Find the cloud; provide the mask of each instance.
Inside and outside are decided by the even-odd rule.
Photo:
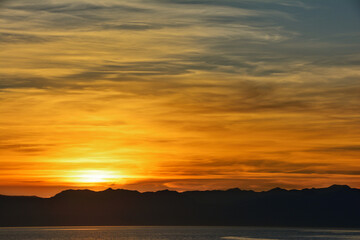
[[[140,22],[127,22],[129,23],[119,24],[107,24],[99,25],[99,30],[112,30],[133,31],[140,31],[153,30],[157,30],[165,28],[173,29],[174,28],[179,28],[188,27],[189,25],[190,24],[180,23],[165,23],[167,24],[162,23],[158,23]]]
[[[165,163],[160,166],[159,172],[164,175],[183,176],[191,176],[200,175],[206,177],[222,177],[231,176],[230,178],[243,174],[254,173],[285,173],[283,174],[310,173],[329,174],[330,172],[335,173],[343,174],[345,170],[340,170],[337,172],[332,163],[314,162],[294,162],[282,160],[261,159],[263,160],[255,159],[245,160],[241,157],[225,159],[221,158],[207,159],[191,158],[187,161],[183,161],[171,163]],[[352,173],[352,171],[348,171],[348,173]]]
[[[315,174],[332,175],[346,175],[351,176],[351,175],[355,176],[359,176],[360,174],[360,170],[350,170],[343,168],[345,169],[328,169],[304,170],[298,170],[293,172],[293,173],[308,174]]]
[[[44,89],[54,87],[59,87],[62,85],[56,82],[46,78],[39,76],[21,76],[17,74],[0,74],[1,78],[0,83],[0,90],[3,89],[22,89],[27,88]]]
[[[213,0],[207,1],[177,0],[143,0],[125,1],[61,0],[41,1],[19,0],[2,3],[1,26],[0,110],[1,140],[0,151],[9,160],[0,162],[13,167],[9,162],[35,162],[32,169],[24,164],[24,172],[33,178],[33,169],[43,169],[43,161],[55,162],[64,161],[70,165],[55,165],[62,171],[69,168],[88,167],[101,168],[100,164],[88,164],[96,162],[116,168],[120,175],[147,178],[137,181],[129,177],[124,186],[152,189],[167,188],[179,189],[222,188],[240,185],[258,189],[276,186],[284,187],[309,186],[316,184],[328,186],[331,181],[356,182],[358,175],[357,153],[358,144],[360,74],[357,66],[359,62],[359,44],[355,18],[351,12],[344,11],[353,3],[330,1],[326,6],[320,1]]]
[[[298,7],[305,7],[306,5],[301,1],[292,1],[286,0],[281,1],[277,0],[273,1],[270,4],[268,1],[264,0],[247,0],[243,1],[237,0],[234,1],[230,0],[212,0],[208,1],[196,0],[174,0],[176,1],[168,0],[157,0],[158,2],[167,3],[185,4],[198,5],[209,5],[222,6],[237,7],[241,8],[250,7],[254,7],[259,6],[257,7],[271,6],[273,7],[277,5],[291,6]]]
[[[54,146],[50,144],[14,144],[0,143],[0,150],[1,152],[6,151],[11,151],[23,154],[34,154],[39,155],[37,154],[43,153],[49,150],[49,149]]]
[[[24,44],[24,43],[29,44],[35,43],[38,44],[57,39],[55,37],[47,36],[43,36],[32,34],[13,33],[9,32],[0,32],[0,42],[1,42],[5,44],[15,44],[19,43]]]
[[[356,152],[360,151],[360,145],[344,145],[340,146],[324,147],[321,147],[309,150],[309,151],[320,152],[340,152],[338,153],[345,152]]]
[[[122,30],[130,30],[137,31],[155,29],[160,29],[163,27],[160,25],[153,25],[137,23],[137,24],[131,23],[133,24],[128,24],[110,25],[104,25],[103,24],[102,29]]]
[[[59,2],[53,1],[54,2],[48,1],[40,2],[36,3],[28,1],[21,1],[23,2],[18,2],[11,4],[9,8],[18,10],[35,11],[41,11],[57,13],[67,13],[86,12],[106,10],[112,10],[128,12],[143,12],[148,10],[143,8],[139,8],[127,5],[117,3],[113,1],[105,1],[101,3],[95,3],[91,1],[76,1],[78,2],[68,1]]]

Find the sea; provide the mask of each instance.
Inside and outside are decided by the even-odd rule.
[[[360,230],[340,229],[325,229],[303,228],[271,228],[249,227],[153,227],[103,227],[91,226],[89,227],[35,227],[13,228],[0,228],[0,239],[3,240],[92,240],[343,240],[360,240]]]

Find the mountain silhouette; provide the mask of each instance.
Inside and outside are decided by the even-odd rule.
[[[0,195],[0,226],[45,226],[96,225],[190,225],[251,226],[318,227],[360,227],[360,190],[341,185],[334,185],[327,188],[317,188],[298,190],[287,190],[279,188],[275,188],[269,191],[259,192],[241,190],[237,188],[226,190],[177,192],[166,190],[155,192],[140,192],[120,189],[116,190],[110,188],[104,191],[97,192],[88,190],[66,190],[50,198],[15,196],[6,196]]]

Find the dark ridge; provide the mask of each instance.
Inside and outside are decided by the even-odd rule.
[[[337,191],[338,190],[352,190],[350,189],[352,188],[347,185],[333,185],[328,188],[328,189]]]
[[[55,195],[54,198],[64,197],[69,196],[84,196],[93,194],[97,193],[95,191],[84,189],[86,190],[78,190],[68,189],[70,190],[65,190]]]
[[[285,192],[288,190],[284,189],[277,187],[278,188],[274,188],[268,191],[269,192]]]
[[[315,227],[337,227],[360,228],[360,189],[355,189],[345,185],[334,185],[327,188],[315,188],[299,190],[287,190],[279,188],[275,188],[269,191],[259,192],[235,188],[227,190],[195,191],[179,192],[168,190],[141,193],[137,191],[110,188],[99,192],[88,190],[68,190],[61,192],[50,198],[46,198],[19,196],[8,196],[0,195],[0,226],[26,226],[115,225],[192,225],[251,226]]]

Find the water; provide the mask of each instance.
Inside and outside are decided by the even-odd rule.
[[[216,240],[305,240],[360,240],[360,230],[315,229],[269,228],[241,227],[34,227],[30,228],[0,228],[0,239],[3,240],[92,240]]]

